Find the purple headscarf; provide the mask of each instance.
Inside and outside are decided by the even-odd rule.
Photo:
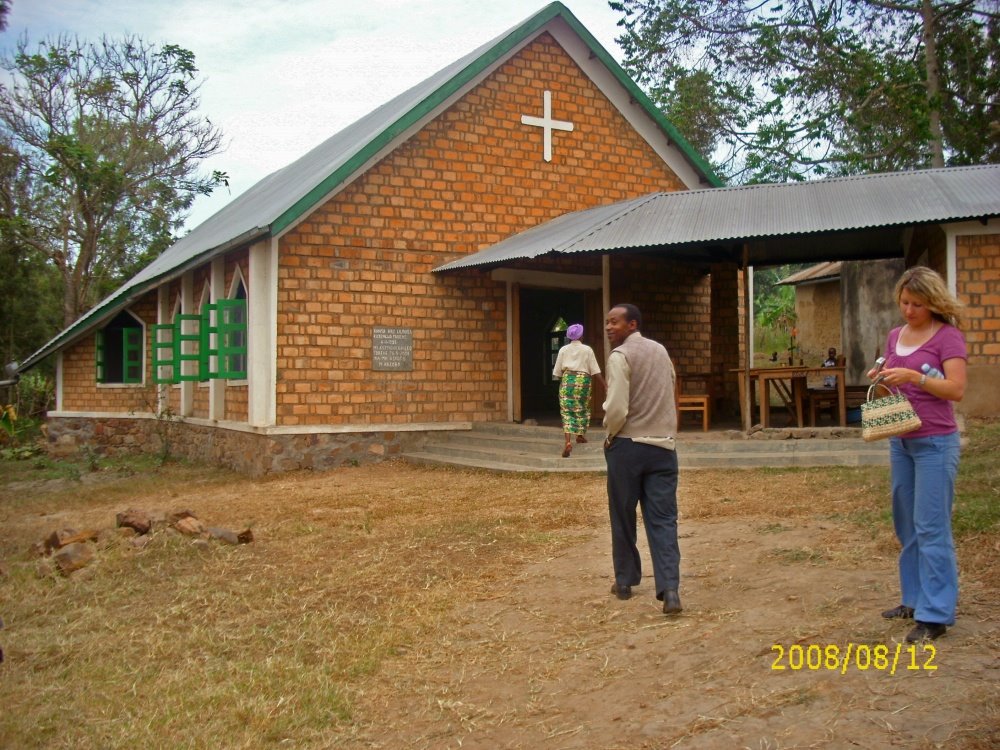
[[[566,331],[566,337],[571,340],[575,341],[580,339],[584,332],[584,327],[580,324],[571,324]]]

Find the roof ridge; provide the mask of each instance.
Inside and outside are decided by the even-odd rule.
[[[919,175],[929,175],[946,173],[951,174],[957,171],[967,171],[989,169],[997,164],[976,164],[974,165],[958,165],[950,167],[920,168],[908,169],[899,171],[867,173],[852,175],[845,175],[793,181],[756,183],[749,183],[706,188],[699,188],[691,190],[667,192],[667,195],[685,194],[690,195],[706,192],[756,190],[764,189],[791,188],[802,186],[828,185],[832,183],[856,181],[868,181],[880,179],[902,179],[908,176]]]

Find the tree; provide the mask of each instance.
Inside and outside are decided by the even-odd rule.
[[[23,206],[29,196],[26,186],[19,178],[19,157],[0,137],[0,366],[12,361],[21,361],[44,344],[58,329],[62,321],[58,273],[43,254],[20,239],[25,233]],[[25,304],[25,290],[30,290],[31,296],[30,304]]]
[[[36,51],[29,51],[27,38],[20,39],[15,54],[1,63],[11,73],[10,85],[0,86],[0,132],[18,158],[18,180],[29,196],[20,204],[19,241],[42,253],[62,275],[62,324],[68,325],[129,274],[170,244],[195,196],[208,193],[226,177],[219,171],[204,177],[196,172],[201,162],[221,149],[221,132],[196,113],[199,102],[193,53],[172,44],[158,49],[135,37],[89,43],[63,36],[38,43]]]
[[[716,162],[719,171],[737,182],[800,180],[816,176],[1000,161],[1000,0],[614,0],[610,6],[623,14],[620,42],[626,56],[625,65],[684,134]]]

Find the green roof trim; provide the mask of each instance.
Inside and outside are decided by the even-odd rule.
[[[332,191],[370,159],[408,129],[414,125],[489,67],[555,18],[561,17],[587,45],[629,93],[646,111],[695,167],[714,188],[725,185],[704,158],[700,156],[595,38],[561,2],[553,2],[523,23],[460,72],[384,130],[340,167],[279,216],[271,225],[272,234],[277,235],[308,213]]]
[[[221,247],[210,248],[189,259],[184,263],[145,279],[141,283],[123,286],[110,296],[88,311],[18,366],[18,372],[27,371],[63,346],[67,346],[97,328],[117,312],[130,306],[165,281],[175,278],[189,269],[205,263],[220,252],[225,252],[269,234],[264,228],[235,238]]]

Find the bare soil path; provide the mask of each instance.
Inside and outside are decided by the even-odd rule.
[[[515,579],[501,583],[488,597],[456,604],[455,620],[433,641],[385,666],[380,699],[392,693],[394,702],[370,708],[389,723],[357,737],[376,747],[469,748],[773,748],[1000,747],[1000,606],[979,581],[965,577],[959,623],[931,647],[910,647],[901,641],[913,622],[883,620],[878,613],[896,602],[895,553],[854,525],[816,520],[682,520],[682,616],[665,618],[647,578],[624,603],[609,595],[609,541],[600,530],[553,558],[526,564]],[[650,560],[639,535],[644,564]],[[849,643],[853,654],[844,666]]]

